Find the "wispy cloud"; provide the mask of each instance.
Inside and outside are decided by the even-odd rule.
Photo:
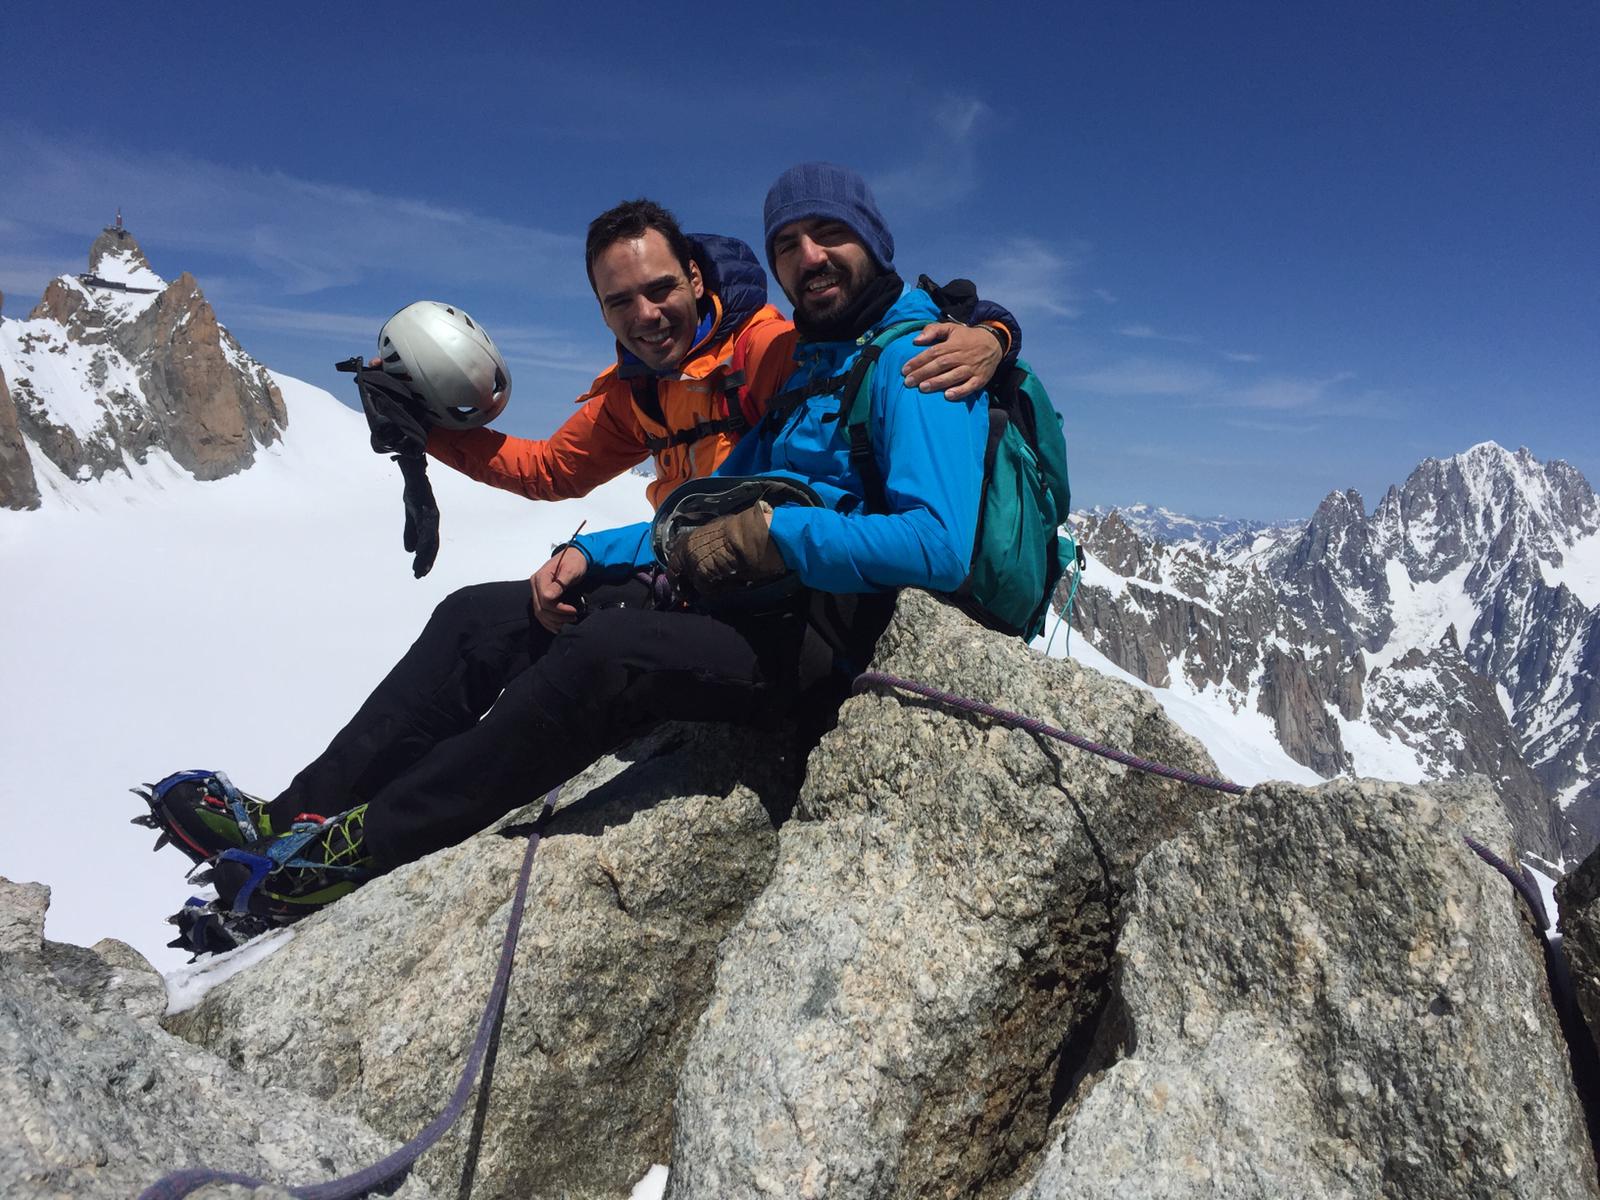
[[[82,271],[87,267],[86,255],[76,261],[69,261],[60,256],[21,254],[0,250],[0,290],[5,296],[5,306],[14,317],[30,310],[51,279],[61,274]]]
[[[1342,372],[1323,378],[1277,376],[1228,392],[1224,400],[1231,405],[1249,409],[1286,412],[1320,411],[1326,408],[1340,386],[1355,377],[1352,372]]]
[[[983,100],[972,97],[953,97],[935,110],[935,121],[952,142],[968,143],[976,132],[979,121],[990,115],[991,109]]]
[[[294,334],[301,338],[339,345],[358,350],[369,347],[389,314],[340,312],[258,304],[235,304],[227,307],[227,320],[241,327]],[[543,326],[498,324],[494,330],[495,342],[510,366],[563,371],[593,377],[604,352],[604,338],[578,342],[560,330]]]
[[[1081,244],[1047,243],[1036,238],[1016,237],[999,244],[980,260],[974,277],[980,281],[983,295],[997,300],[1019,315],[1042,314],[1060,318],[1075,318],[1081,313],[1081,298],[1073,279],[1086,253]]]
[[[1145,358],[1131,358],[1071,377],[1068,382],[1072,388],[1103,395],[1126,397],[1157,397],[1194,396],[1212,392],[1220,383],[1219,377],[1211,369],[1190,364],[1159,361]]]
[[[1130,439],[1118,445],[1117,453],[1125,458],[1173,465],[1191,469],[1202,469],[1224,471],[1247,471],[1257,469],[1259,460],[1251,454],[1228,455],[1197,452],[1193,446],[1162,444],[1136,439]]]
[[[350,342],[357,339],[363,345],[372,340],[388,314],[362,314],[294,308],[257,304],[229,304],[225,312],[226,321],[257,328],[299,334],[325,341]]]
[[[1140,340],[1157,341],[1181,345],[1202,346],[1206,344],[1205,339],[1197,335],[1168,333],[1160,331],[1145,323],[1130,323],[1114,330],[1119,336]],[[1259,354],[1239,352],[1219,351],[1219,356],[1227,362],[1239,364],[1253,364],[1262,361]]]
[[[1415,401],[1404,395],[1378,388],[1353,386],[1359,377],[1350,370],[1322,376],[1277,375],[1242,387],[1220,389],[1209,401],[1218,408],[1235,410],[1236,415],[1226,419],[1237,427],[1267,432],[1309,432],[1319,428],[1318,422],[1357,420],[1391,422],[1414,416]]]
[[[1115,330],[1119,335],[1130,338],[1146,340],[1152,340],[1191,345],[1199,344],[1202,340],[1196,335],[1178,335],[1162,333],[1145,324],[1130,324]]]
[[[1226,424],[1231,428],[1274,435],[1302,435],[1317,432],[1323,427],[1320,420],[1303,421],[1276,420],[1242,417],[1231,417],[1226,419]]]
[[[950,96],[941,101],[933,110],[928,140],[921,155],[915,161],[873,176],[871,188],[881,203],[896,207],[939,208],[971,195],[979,185],[977,157],[978,133],[992,116],[991,107],[976,97]]]
[[[66,143],[0,124],[0,206],[13,224],[35,236],[48,232],[77,236],[103,225],[119,204],[143,240],[186,252],[199,252],[261,271],[281,294],[301,295],[393,274],[436,280],[439,287],[459,287],[488,282],[507,286],[517,279],[539,278],[545,287],[580,289],[582,277],[571,268],[579,255],[580,239],[460,209],[444,207],[394,193],[303,179],[280,172],[229,166],[177,154],[134,155],[88,142]]]
[[[1111,292],[1103,288],[1094,288],[1090,293],[1104,304],[1114,304],[1118,302],[1118,298]]]
[[[519,367],[561,371],[592,378],[605,364],[612,345],[606,337],[576,340],[556,330],[537,326],[496,327],[496,342],[513,370]]]

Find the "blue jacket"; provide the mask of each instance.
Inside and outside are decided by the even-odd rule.
[[[716,473],[722,475],[780,474],[809,483],[824,500],[826,508],[780,507],[773,514],[771,533],[786,563],[808,588],[837,593],[879,592],[910,586],[943,592],[953,591],[966,577],[975,538],[988,426],[987,406],[979,396],[955,402],[905,386],[900,370],[918,351],[909,334],[886,347],[873,373],[870,426],[872,446],[884,481],[888,513],[864,513],[865,488],[852,464],[838,414],[844,397],[838,394],[809,397],[775,431],[768,422],[743,438]],[[907,287],[874,329],[850,343],[802,343],[796,348],[797,369],[785,386],[785,391],[845,372],[874,333],[898,321],[935,321],[939,310],[923,291]],[[574,541],[603,579],[618,579],[653,562],[649,522],[581,536]]]

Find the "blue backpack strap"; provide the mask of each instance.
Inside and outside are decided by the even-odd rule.
[[[871,379],[874,367],[888,345],[909,334],[922,331],[926,324],[923,320],[897,322],[880,331],[861,349],[848,372],[842,377],[844,381],[841,406],[851,462],[863,483],[866,512],[882,513],[887,511],[886,489],[882,473],[873,454],[870,441]]]

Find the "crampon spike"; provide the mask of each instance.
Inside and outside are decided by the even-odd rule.
[[[140,826],[153,829],[159,829],[163,827],[152,812],[131,818],[129,823]]]
[[[158,851],[171,842],[171,838],[169,833],[163,830],[158,837],[152,848],[152,852]]]
[[[222,953],[233,949],[273,928],[272,921],[250,914],[235,914],[220,908],[215,902],[206,902],[195,896],[179,911],[166,920],[179,929],[179,936],[167,944],[170,948],[191,951],[191,962],[203,954]]]

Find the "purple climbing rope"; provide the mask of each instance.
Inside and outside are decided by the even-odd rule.
[[[1094,742],[1036,719],[883,672],[869,671],[857,676],[852,691],[859,692],[869,685],[882,685],[910,692],[960,710],[989,717],[1009,726],[1056,739],[1081,750],[1107,758],[1139,771],[1153,774],[1180,782],[1231,794],[1244,794],[1248,789],[1240,785],[1167,766]]]
[[[1600,1167],[1600,1048],[1578,1002],[1576,985],[1562,943],[1562,934],[1553,926],[1539,890],[1526,866],[1517,872],[1485,845],[1471,836],[1462,839],[1479,858],[1503,876],[1521,896],[1540,931],[1547,985],[1567,1049],[1573,1083],[1582,1107],[1597,1167]]]
[[[1519,875],[1503,860],[1485,845],[1471,836],[1465,836],[1464,841],[1480,859],[1503,875],[1520,894],[1542,933],[1550,929],[1552,924],[1544,905],[1542,896],[1534,882],[1529,878],[1525,866]]]
[[[428,1150],[463,1113],[503,1014],[534,859],[541,837],[542,828],[553,809],[560,790],[558,786],[547,794],[530,833],[501,950],[498,968],[463,1074],[447,1107],[411,1141],[376,1163],[352,1175],[323,1183],[285,1188],[288,1194],[300,1200],[352,1200],[399,1183],[422,1153]],[[209,1184],[228,1183],[257,1187],[269,1186],[268,1182],[241,1174],[194,1168],[168,1174],[139,1194],[138,1200],[178,1200]]]

